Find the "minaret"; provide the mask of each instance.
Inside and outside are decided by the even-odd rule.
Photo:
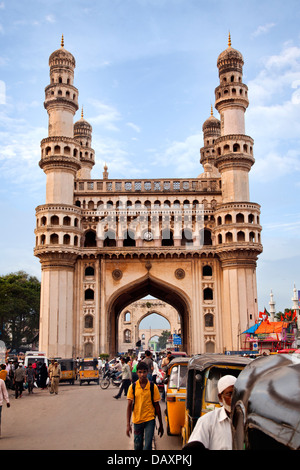
[[[269,308],[270,317],[270,321],[273,322],[274,322],[275,318],[275,312],[276,314],[275,307],[275,302],[273,297],[273,293],[271,289],[270,295],[270,299],[269,303],[270,309]]]
[[[293,295],[292,299],[291,299],[293,303],[292,308],[293,313],[295,311],[296,311],[297,319],[298,331],[300,331],[300,322],[299,313],[300,315],[299,303],[297,294],[297,290],[295,285],[294,283]]]
[[[41,141],[41,159],[39,163],[46,175],[46,203],[36,208],[37,225],[35,230],[36,238],[35,254],[40,260],[42,268],[39,343],[40,350],[45,351],[48,356],[73,357],[73,334],[74,270],[80,244],[81,232],[79,221],[81,216],[80,208],[74,205],[74,185],[76,174],[81,169],[80,152],[80,143],[73,137],[73,118],[78,107],[78,91],[73,85],[75,62],[73,55],[64,48],[64,41],[62,37],[61,48],[52,53],[49,58],[50,72],[50,83],[45,89],[45,99],[44,106],[48,113],[49,120],[48,137]]]
[[[91,171],[95,163],[94,151],[91,147],[92,135],[92,127],[84,118],[83,111],[82,107],[81,115],[81,119],[74,124],[74,138],[79,142],[80,148],[80,157],[81,169],[78,171],[77,176],[78,179],[91,179]]]
[[[76,173],[80,168],[79,151],[79,145],[73,138],[73,118],[78,108],[78,90],[73,86],[75,62],[73,55],[64,48],[64,40],[62,36],[61,48],[55,51],[51,54],[49,59],[50,73],[50,83],[45,89],[45,97],[44,106],[48,113],[48,138],[42,140],[41,145],[42,155],[40,166],[47,175],[46,190],[46,203],[58,203],[73,204],[73,200],[74,180]]]
[[[203,135],[204,146],[200,150],[200,162],[204,167],[207,163],[214,166],[216,157],[215,151],[215,147],[214,145],[217,138],[220,137],[220,129],[221,125],[219,120],[213,116],[213,108],[211,105],[211,114],[209,118],[205,121],[202,127]]]
[[[219,55],[217,62],[219,73],[220,84],[215,90],[215,106],[220,114],[221,122],[221,136],[217,141],[215,146],[216,156],[216,166],[221,174],[222,182],[222,193],[224,202],[249,201],[249,185],[248,174],[254,162],[253,153],[253,139],[245,134],[245,112],[249,104],[248,97],[248,87],[242,82],[243,74],[243,66],[244,62],[242,54],[231,47],[231,38],[229,33],[228,48]]]
[[[248,328],[256,319],[258,315],[256,275],[256,260],[262,249],[260,238],[260,205],[250,202],[248,174],[254,162],[253,153],[253,140],[245,134],[245,113],[249,103],[248,98],[248,88],[242,81],[244,60],[242,54],[231,47],[231,38],[229,34],[228,48],[219,55],[217,62],[219,73],[220,84],[215,90],[215,106],[220,114],[221,122],[220,135],[215,141],[214,147],[215,153],[215,164],[221,177],[222,202],[215,211],[216,225],[214,231],[216,243],[216,251],[221,262],[223,283],[222,315],[224,343],[228,349],[236,350],[240,348],[239,341],[240,333]]]

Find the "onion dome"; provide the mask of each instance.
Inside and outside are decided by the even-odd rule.
[[[221,125],[220,120],[217,119],[213,114],[212,105],[211,108],[211,114],[209,118],[204,122],[202,128],[203,132],[204,132],[209,129],[211,130],[215,129],[216,130],[220,129]]]
[[[68,51],[64,48],[64,38],[62,34],[61,44],[61,48],[56,50],[50,55],[49,59],[50,73],[52,68],[57,68],[55,67],[64,68],[69,68],[74,69],[76,65],[75,59],[73,55]]]
[[[220,120],[213,116],[213,109],[211,105],[211,114],[209,118],[203,123],[202,130],[204,134],[204,138],[211,137],[216,138],[220,136],[221,129],[221,125]]]
[[[244,62],[242,54],[231,46],[231,37],[229,32],[228,44],[228,48],[221,53],[218,57],[217,64],[218,69],[219,67],[219,74],[233,70],[242,72],[242,68],[244,64]]]
[[[84,119],[83,114],[83,109],[82,107],[81,115],[81,119],[74,123],[74,138],[78,140],[87,139],[88,141],[88,145],[92,144],[91,143],[92,133],[92,128],[91,124]]]

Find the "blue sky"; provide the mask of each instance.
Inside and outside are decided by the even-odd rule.
[[[268,308],[270,290],[273,290],[277,310],[290,307],[294,282],[300,291],[300,248],[299,239],[300,217],[299,202],[300,178],[300,1],[256,0],[95,0],[0,0],[0,205],[2,220],[0,235],[1,250],[0,275],[21,269],[40,278],[40,263],[33,255],[35,218],[35,207],[45,202],[45,175],[38,165],[41,139],[47,136],[48,117],[43,105],[45,88],[49,82],[48,58],[52,52],[60,47],[61,34],[65,39],[65,46],[76,58],[75,85],[79,90],[79,103],[84,109],[84,116],[93,126],[93,147],[96,152],[96,164],[92,173],[93,178],[102,177],[103,165],[107,161],[110,178],[195,177],[203,171],[199,161],[199,150],[203,145],[202,124],[210,116],[210,107],[214,102],[214,91],[218,84],[217,56],[227,47],[228,30],[231,31],[232,45],[244,55],[244,82],[248,85],[250,104],[246,114],[246,133],[254,139],[255,164],[250,173],[250,199],[262,206],[261,222],[263,226],[262,239],[265,252],[259,257],[257,272],[259,309]],[[74,120],[81,118],[79,109]]]

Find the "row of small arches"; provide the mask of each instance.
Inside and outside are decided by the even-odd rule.
[[[217,152],[218,156],[225,155],[223,154],[230,153],[238,153],[242,151],[245,153],[252,155],[253,155],[253,148],[250,144],[249,146],[246,144],[240,145],[239,143],[235,143],[231,145],[230,146],[227,142],[223,147],[219,147],[217,148]]]
[[[220,87],[217,93],[217,98],[219,99],[223,97],[221,96],[226,96],[228,95],[233,96],[237,96],[238,93],[240,95],[238,96],[243,96],[247,97],[248,95],[248,94],[247,90],[242,87],[239,87],[237,93],[237,88],[229,88],[223,89],[221,88]],[[219,91],[220,89],[222,90],[220,91]]]
[[[78,207],[82,207],[84,209],[104,211],[108,210],[119,209],[131,208],[143,210],[142,209],[148,210],[152,208],[162,208],[178,210],[183,208],[184,209],[199,209],[199,206],[203,205],[205,208],[209,206],[209,202],[205,199],[201,201],[197,200],[190,201],[186,199],[185,201],[176,200],[173,202],[166,200],[164,201],[156,200],[152,202],[148,200],[142,203],[139,199],[133,202],[130,200],[125,201],[118,200],[115,205],[114,202],[110,200],[105,203],[101,200],[95,203],[94,201],[90,200],[89,202],[77,200],[74,204]],[[210,204],[213,209],[217,205],[217,201],[213,199]]]
[[[61,89],[57,89],[53,90],[52,88],[52,90],[47,92],[46,94],[46,98],[55,97],[55,95],[58,97],[64,97],[68,99],[73,99],[71,100],[76,101],[77,97],[76,93],[73,93],[71,98],[71,94],[69,90],[66,90],[64,94]]]
[[[235,223],[245,223],[245,215],[241,213],[237,213],[235,217],[235,222],[231,214],[226,214],[224,217],[224,223],[225,225]],[[256,216],[251,213],[252,214],[248,214],[248,217],[246,217],[248,223],[251,224],[255,223],[259,224],[259,216]],[[217,219],[217,225],[223,225],[222,220],[223,222],[222,216],[218,216]]]
[[[73,152],[69,146],[66,146],[62,148],[60,145],[55,145],[53,149],[53,151],[51,146],[47,146],[45,149],[44,154],[45,156],[54,155],[62,155],[70,157],[71,156],[76,157],[77,159],[78,153],[80,158],[92,159],[95,157],[94,156],[93,152],[89,152],[87,151],[83,152],[81,151],[79,152],[77,148],[73,148]]]
[[[226,232],[225,235],[221,234],[218,234],[217,241],[218,239],[218,244],[222,244],[223,242],[227,243],[238,242],[243,242],[247,241],[252,243],[256,242],[260,243],[260,235],[258,232],[257,237],[257,241],[256,238],[255,232],[249,232],[248,236],[248,240],[246,240],[246,236],[244,231],[240,231],[236,233],[236,237],[234,236],[232,232]]]
[[[174,246],[174,238],[173,231],[167,228],[161,231],[161,246]],[[136,246],[136,242],[135,235],[134,231],[130,230],[124,230],[122,239],[124,247]],[[104,233],[103,246],[106,247],[116,247],[116,235],[114,231],[110,230]],[[185,246],[188,245],[192,246],[194,242],[193,241],[193,236],[192,231],[188,229],[183,229],[181,236],[181,245]],[[89,230],[85,236],[84,247],[96,247],[97,245],[96,232]],[[211,231],[205,228],[199,235],[200,240],[202,245],[212,245]]]
[[[49,221],[50,225],[57,225],[70,226],[72,225],[72,221],[71,217],[67,216],[64,216],[62,220],[62,224],[60,224],[60,218],[56,215],[54,215],[50,217]],[[44,216],[39,219],[37,219],[37,225],[44,226],[48,225],[47,224],[47,218],[48,217]],[[73,224],[74,228],[79,226],[79,219],[74,217]]]

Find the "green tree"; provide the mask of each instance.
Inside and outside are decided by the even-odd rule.
[[[159,337],[158,338],[158,348],[161,350],[166,348],[166,345],[167,341],[171,334],[169,330],[163,330],[163,331]]]
[[[37,333],[39,325],[40,295],[40,281],[35,277],[29,275],[22,271],[0,276],[0,339],[13,349],[17,349],[23,344],[28,344],[32,342]]]

